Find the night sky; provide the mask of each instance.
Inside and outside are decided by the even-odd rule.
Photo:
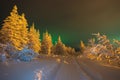
[[[100,32],[108,35],[108,37],[112,39],[113,37],[119,39],[120,37],[120,0],[0,0],[0,25],[1,25],[3,20],[7,17],[15,4],[17,5],[20,15],[21,13],[25,13],[27,19],[29,24],[29,27],[34,21],[36,29],[40,29],[41,33],[41,34],[47,30],[51,33],[52,37],[53,37],[54,41],[57,40],[58,35],[60,35],[62,39],[65,44],[74,47],[78,47],[79,45],[80,40],[87,42],[87,40],[91,37],[91,33],[95,33]]]

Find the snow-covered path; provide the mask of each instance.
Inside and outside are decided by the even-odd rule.
[[[59,64],[57,64],[57,62],[51,59],[52,60],[44,60],[46,59],[39,61],[25,62],[15,63],[17,62],[13,63],[15,62],[5,63],[0,63],[0,80],[34,80],[35,78],[35,73],[40,70],[42,70],[43,74],[42,75],[42,80],[49,80],[48,78],[50,74],[52,79],[53,73],[55,73],[55,70],[52,69],[56,69],[57,70]]]
[[[106,67],[102,65],[100,65],[100,64],[85,58],[78,58],[80,59],[73,58],[69,58],[71,59],[67,59],[65,60],[69,63],[68,64],[64,63],[65,62],[61,63],[61,66],[58,72],[57,73],[57,74],[53,80],[120,80],[120,68]]]
[[[86,74],[84,73],[84,71],[79,68],[79,66],[74,59],[71,58],[71,59],[65,60],[66,61],[66,63],[65,62],[61,63],[61,66],[58,72],[57,72],[57,75],[55,76],[55,80],[89,80],[89,77],[88,76],[86,76]],[[72,60],[71,59],[72,59]],[[70,61],[71,60],[71,61]]]
[[[36,72],[42,71],[42,79],[40,80],[120,80],[120,69],[108,67],[106,67],[94,62],[87,59],[82,58],[76,59],[78,58],[62,58],[60,62],[58,61],[57,63],[56,59],[52,59],[52,58],[50,59],[42,59],[39,61],[25,62],[15,63],[11,62],[6,64],[4,63],[0,63],[0,80],[35,80],[35,76]]]
[[[86,74],[87,75],[92,79],[90,80],[120,80],[120,68],[111,67],[109,66],[110,67],[106,66],[108,67],[98,64],[100,63],[97,63],[93,61],[89,60],[85,58],[81,58],[76,61],[78,64],[81,70],[82,69]]]

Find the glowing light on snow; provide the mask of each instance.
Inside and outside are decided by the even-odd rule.
[[[42,80],[42,70],[39,70],[35,72],[35,79],[33,80]]]

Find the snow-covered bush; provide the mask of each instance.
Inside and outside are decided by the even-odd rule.
[[[114,50],[116,56],[119,56],[120,58],[120,41],[118,40],[117,40],[112,41],[116,44],[114,44],[115,48],[115,52]]]
[[[106,35],[102,35],[99,33],[95,34],[92,35],[96,35],[94,36],[98,39],[96,40],[97,46],[98,44],[100,48],[101,46],[102,52],[105,52],[106,54],[106,50],[109,54],[113,54],[114,50],[113,52],[113,46],[110,42],[110,41],[107,37]]]
[[[8,54],[9,54],[11,59],[15,60],[26,61],[31,61],[37,54],[31,49],[25,48],[21,50],[16,50],[12,45],[8,44],[6,48],[7,55]]]
[[[110,41],[107,37],[106,35],[102,35],[100,33],[94,34],[93,35],[95,36],[96,40],[95,42],[95,39],[90,39],[89,42],[88,46],[85,48],[84,53],[84,54],[90,58],[100,60],[108,59],[109,56],[109,59],[112,55],[113,57],[114,51],[113,46],[110,42]]]
[[[15,49],[15,47],[8,43],[7,42],[5,49],[6,53],[12,57],[14,56],[12,55],[16,55],[14,54],[18,53],[18,50]]]
[[[5,50],[8,55],[9,55],[11,59],[25,61],[30,61],[34,58],[36,53],[32,50],[27,48],[27,47],[21,50],[17,50],[15,47],[8,43],[9,44],[6,44]]]
[[[24,48],[24,49],[18,52],[15,56],[16,58],[21,60],[22,61],[30,61],[37,55],[32,49]]]
[[[0,44],[0,62],[5,62],[6,60],[6,51],[5,53],[6,45],[1,43]]]
[[[110,55],[112,53],[106,48],[107,47],[100,44],[98,44],[95,46],[90,48],[90,53],[93,54],[99,55],[102,54],[106,55]]]
[[[5,62],[6,60],[6,55],[4,54],[0,54],[0,62]]]

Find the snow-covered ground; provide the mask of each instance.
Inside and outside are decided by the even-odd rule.
[[[0,63],[0,80],[36,80],[37,74],[39,71],[42,71],[42,80],[50,80],[46,78],[48,77],[51,73],[53,73],[52,69],[53,71],[58,65],[56,61],[50,60],[44,60],[46,59],[39,61],[25,62],[14,62],[4,63]]]
[[[108,67],[102,66],[99,64],[92,61],[90,61],[86,59],[78,58],[80,59],[74,58],[66,58],[56,59],[52,58],[48,59],[49,58],[43,58],[38,61],[26,62],[14,62],[4,63],[0,63],[0,80],[120,80],[120,69]]]

